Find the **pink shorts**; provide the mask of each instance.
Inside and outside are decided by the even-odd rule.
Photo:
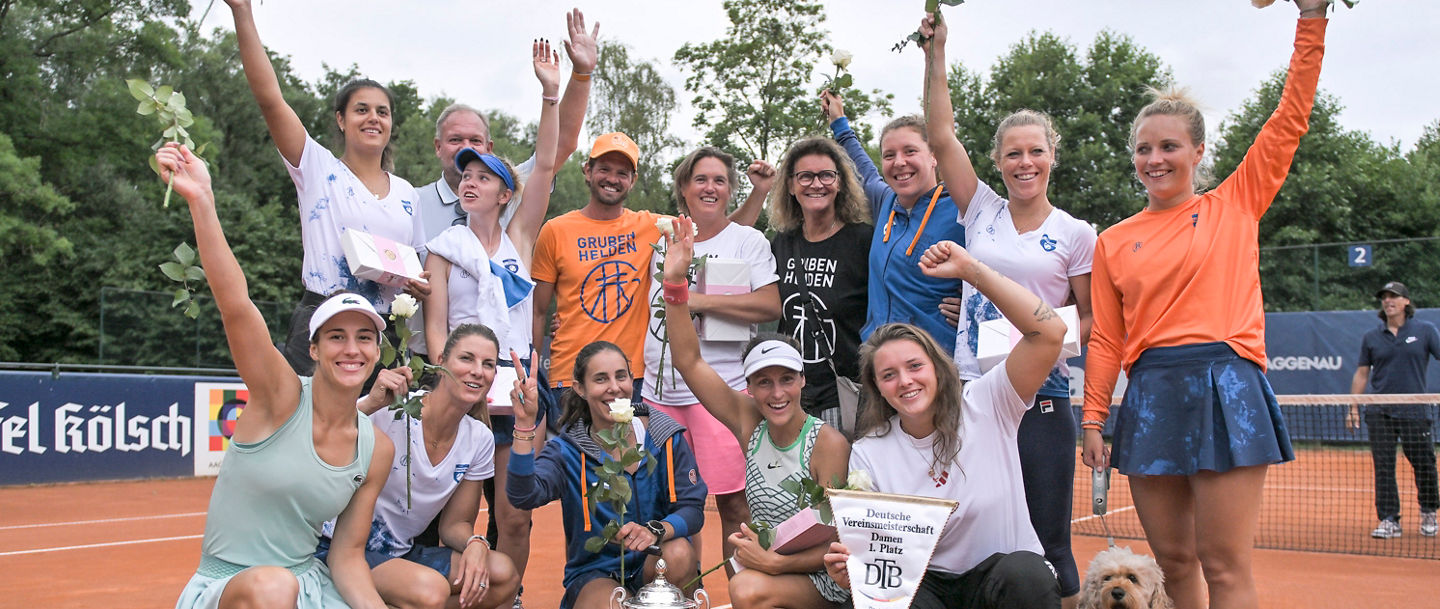
[[[664,413],[685,427],[684,436],[695,454],[701,475],[707,486],[710,495],[725,495],[743,491],[745,487],[746,464],[744,453],[732,432],[716,419],[699,403],[678,406],[662,405],[646,399],[645,403],[651,408]]]

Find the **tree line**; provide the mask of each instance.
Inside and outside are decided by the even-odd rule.
[[[6,270],[0,293],[0,361],[94,363],[104,335],[105,363],[229,366],[213,306],[194,322],[167,308],[168,297],[121,297],[139,290],[170,292],[176,287],[155,268],[178,243],[193,240],[184,205],[160,206],[163,189],[143,160],[155,139],[154,120],[137,114],[124,80],[135,77],[183,91],[198,122],[189,129],[195,142],[207,143],[221,217],[256,301],[278,303],[265,314],[280,339],[291,303],[299,298],[300,237],[295,194],[241,72],[233,32],[201,30],[183,0],[0,0],[0,257]],[[694,144],[717,145],[745,161],[760,158],[776,162],[791,141],[827,131],[815,101],[833,49],[826,39],[824,5],[814,0],[726,0],[730,25],[721,39],[686,43],[670,59],[690,74],[679,92],[661,76],[655,62],[617,41],[604,41],[585,127],[590,134],[621,130],[635,138],[643,154],[631,207],[672,212],[669,169]],[[957,128],[983,181],[1001,184],[988,153],[995,123],[1015,108],[1030,108],[1052,114],[1063,137],[1051,181],[1053,202],[1102,229],[1140,210],[1146,200],[1125,151],[1131,120],[1145,100],[1145,90],[1172,82],[1164,60],[1122,35],[1104,31],[1083,48],[1044,31],[1015,42],[985,71],[957,64],[949,72]],[[1440,216],[1440,122],[1432,122],[1409,151],[1340,124],[1341,101],[1322,90],[1287,183],[1260,227],[1262,248],[1300,244],[1434,237]],[[1405,280],[1420,300],[1440,290],[1440,247],[1435,240],[1376,246],[1374,267],[1352,269],[1337,251],[1320,261],[1307,251],[1262,249],[1262,279],[1269,310],[1349,309],[1373,307],[1373,289],[1387,279]],[[428,95],[410,80],[386,82],[394,94],[395,172],[417,186],[435,179],[434,119],[453,100]],[[284,56],[271,56],[288,101],[322,143],[335,143],[331,94],[364,71],[360,66],[332,67],[316,82],[302,79]],[[1278,101],[1284,65],[1257,85],[1251,98],[1211,133],[1215,175],[1229,175]],[[867,146],[891,113],[891,95],[851,85],[844,90],[847,108]],[[496,152],[518,161],[532,151],[535,127],[503,112],[488,111]],[[557,176],[551,216],[581,207],[588,197],[577,162],[571,162]],[[671,121],[687,94],[703,141],[685,142]],[[485,100],[459,100],[483,108]]]

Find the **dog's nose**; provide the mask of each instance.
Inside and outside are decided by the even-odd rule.
[[[1125,589],[1119,587],[1111,588],[1111,595],[1114,600],[1118,601],[1123,600],[1126,595]]]

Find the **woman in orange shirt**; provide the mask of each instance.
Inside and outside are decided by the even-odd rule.
[[[1129,372],[1129,385],[1114,425],[1113,466],[1129,477],[1138,516],[1165,575],[1166,588],[1178,609],[1198,608],[1207,606],[1256,607],[1258,602],[1249,564],[1267,466],[1294,459],[1286,429],[1273,393],[1264,376],[1264,318],[1258,269],[1258,222],[1282,186],[1301,136],[1307,131],[1324,47],[1326,0],[1295,0],[1301,11],[1288,78],[1279,105],[1234,173],[1211,192],[1195,193],[1205,142],[1203,116],[1182,93],[1163,93],[1141,111],[1131,130],[1134,167],[1149,196],[1146,209],[1101,233],[1096,248],[1092,281],[1094,322],[1087,360],[1084,412],[1084,463],[1098,469],[1111,464],[1101,436],[1119,369]]]

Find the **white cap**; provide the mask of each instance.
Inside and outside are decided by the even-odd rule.
[[[779,366],[799,372],[803,372],[803,361],[798,351],[788,343],[778,340],[767,340],[755,346],[744,359],[744,375],[748,377],[764,368],[772,366]]]
[[[309,328],[309,338],[313,341],[320,328],[330,319],[340,313],[348,311],[357,311],[365,314],[375,323],[377,332],[383,332],[386,327],[386,323],[367,299],[352,293],[342,293],[331,297],[317,307],[310,319]]]

